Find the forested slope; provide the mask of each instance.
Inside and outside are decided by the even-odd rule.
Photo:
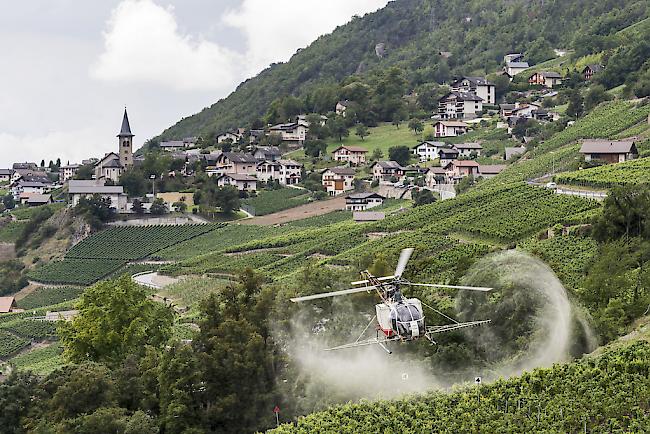
[[[648,16],[648,6],[645,0],[597,1],[578,0],[570,2],[546,0],[476,0],[461,2],[449,2],[441,0],[396,0],[377,12],[353,20],[298,52],[286,63],[272,65],[257,76],[243,83],[229,96],[196,114],[182,120],[162,133],[160,138],[177,138],[199,134],[205,136],[231,128],[249,125],[265,113],[273,100],[288,95],[303,96],[310,94],[307,111],[324,113],[331,111],[340,96],[332,85],[355,73],[367,76],[393,65],[399,66],[405,71],[408,88],[417,90],[427,83],[443,83],[456,74],[484,74],[497,71],[506,52],[523,52],[532,64],[553,58],[553,48],[574,48],[581,53],[599,52],[613,44],[610,35]],[[381,57],[374,52],[376,44],[384,44],[386,50]],[[448,59],[439,55],[440,50],[453,53]]]

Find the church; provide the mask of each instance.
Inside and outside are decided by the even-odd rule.
[[[127,111],[125,107],[120,133],[117,135],[119,148],[117,153],[113,152],[106,154],[95,166],[95,179],[112,180],[116,185],[119,181],[119,178],[125,170],[133,166],[133,156],[132,151],[134,135],[131,132]]]

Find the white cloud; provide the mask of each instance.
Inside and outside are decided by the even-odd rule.
[[[377,10],[387,4],[388,0],[305,0],[298,2],[291,0],[243,0],[240,7],[224,15],[224,23],[241,30],[247,38],[248,44],[247,60],[249,73],[256,73],[271,63],[288,60],[298,48],[305,47],[321,35],[331,32],[339,25],[343,25],[351,19],[353,15],[360,15]]]
[[[236,52],[211,41],[180,32],[172,7],[163,7],[150,0],[123,0],[113,12],[104,35],[104,50],[91,70],[93,76],[109,82],[154,83],[177,90],[217,90],[225,93],[241,81],[259,72],[273,62],[286,61],[298,48],[306,46],[321,35],[333,31],[337,25],[345,24],[353,15],[374,11],[386,4],[388,0],[304,0],[298,3],[293,0],[243,0],[239,7],[223,15],[222,24],[238,30],[245,36],[247,44],[245,52]]]
[[[215,43],[180,33],[171,7],[164,8],[149,0],[123,0],[114,11],[108,23],[108,28],[104,35],[105,50],[91,69],[92,76],[106,81],[117,82],[154,83],[177,90],[225,90],[231,87],[234,81],[238,78],[235,67],[242,62],[242,56]]]

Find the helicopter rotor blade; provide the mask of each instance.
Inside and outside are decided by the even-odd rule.
[[[464,286],[453,285],[433,284],[416,283],[412,283],[408,282],[407,284],[411,286],[436,287],[434,288],[445,288],[465,290],[481,291],[484,292],[490,291],[494,288],[486,287]]]
[[[403,273],[412,254],[414,250],[413,248],[406,248],[401,251],[399,259],[395,271],[394,276],[399,279]]]
[[[385,277],[381,277],[375,278],[379,281],[383,281],[395,279],[395,276],[383,276]],[[356,281],[350,283],[353,285],[365,284],[369,283],[369,280],[359,280],[361,281]]]
[[[290,300],[293,302],[298,302],[311,300],[332,297],[357,293],[364,292],[368,292],[374,290],[376,286],[368,286],[364,287],[354,288],[344,290],[329,292],[300,297],[291,298]]]

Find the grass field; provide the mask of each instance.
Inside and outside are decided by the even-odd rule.
[[[26,223],[19,221],[11,221],[6,224],[0,228],[0,242],[15,242],[21,234]]]
[[[245,209],[257,216],[265,215],[284,210],[308,203],[311,196],[308,191],[294,188],[283,188],[276,190],[264,190],[258,191],[257,196],[243,200],[241,205],[246,207]]]
[[[43,209],[43,207],[49,208],[53,211],[56,211],[66,206],[62,203],[56,203],[54,204],[46,205],[34,207],[29,207],[25,206],[16,208],[10,212],[14,215],[17,220],[27,220],[31,218],[31,216]]]

